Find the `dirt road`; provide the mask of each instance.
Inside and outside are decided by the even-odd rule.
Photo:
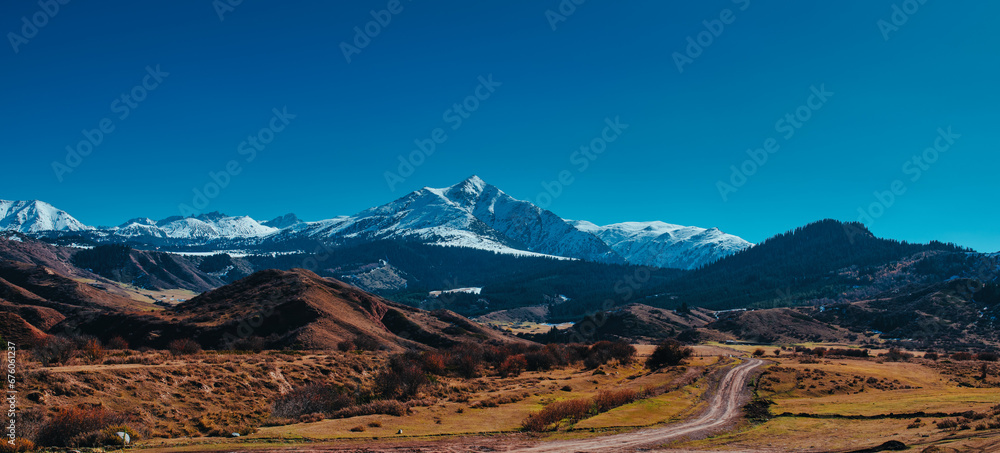
[[[542,442],[531,442],[523,437],[509,438],[459,438],[436,441],[390,440],[377,445],[366,442],[353,442],[328,445],[311,445],[293,446],[277,449],[273,448],[221,450],[231,452],[261,453],[266,452],[297,453],[331,452],[410,452],[461,453],[473,451],[542,452],[619,452],[641,450],[690,437],[702,436],[719,431],[732,424],[741,414],[746,384],[751,374],[765,362],[758,359],[747,359],[746,361],[726,371],[714,390],[709,390],[707,408],[695,418],[680,423],[632,432],[595,438]],[[176,451],[170,448],[160,450],[153,448],[149,452]],[[199,451],[194,448],[188,452]]]
[[[579,452],[596,451],[604,452],[633,450],[637,448],[660,445],[684,438],[713,432],[723,427],[740,417],[743,393],[748,378],[753,371],[765,363],[760,359],[750,359],[745,362],[729,370],[720,381],[719,386],[709,399],[708,409],[701,415],[688,421],[663,427],[597,438],[549,442],[521,448],[515,448],[507,451],[526,452]]]

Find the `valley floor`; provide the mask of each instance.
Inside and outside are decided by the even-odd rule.
[[[678,451],[850,452],[897,440],[919,452],[992,451],[1000,450],[1000,365],[986,362],[986,378],[981,377],[981,363],[915,358],[903,362],[835,357],[818,358],[769,347],[701,345],[686,365],[651,374],[639,364],[602,367],[597,371],[574,367],[546,372],[528,372],[512,378],[445,379],[440,394],[428,395],[405,416],[373,415],[260,428],[259,432],[236,439],[199,436],[200,425],[226,423],[226,417],[265,412],[267,392],[330,375],[362,380],[383,359],[376,353],[344,353],[293,355],[268,353],[237,357],[176,358],[161,364],[134,363],[59,367],[33,371],[33,376],[45,378],[30,389],[47,395],[44,404],[101,403],[111,407],[132,403],[149,404],[149,412],[160,420],[156,433],[169,436],[144,440],[136,447],[143,452],[276,451],[427,451]],[[594,397],[601,389],[622,388],[638,389],[661,388],[664,392],[573,423],[563,422],[556,431],[536,435],[519,432],[524,417],[554,401]],[[773,401],[770,420],[754,423],[740,419],[741,408],[754,388],[762,399]],[[748,358],[756,348],[764,352],[762,360]],[[639,346],[640,362],[652,347]]]

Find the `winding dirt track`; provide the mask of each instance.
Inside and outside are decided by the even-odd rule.
[[[303,446],[274,449],[223,450],[249,453],[276,452],[286,453],[341,452],[420,452],[453,453],[476,451],[539,452],[618,452],[644,449],[687,438],[702,436],[717,432],[732,424],[740,415],[744,399],[744,390],[749,376],[765,362],[757,358],[748,360],[730,369],[723,375],[715,389],[708,390],[708,407],[698,416],[690,420],[661,427],[595,438],[534,443],[523,440],[485,440],[477,438],[462,438],[430,443],[402,441],[379,445],[351,446],[340,445],[318,446]]]
[[[598,451],[602,452],[628,450],[664,444],[684,438],[711,433],[733,422],[740,416],[743,392],[748,378],[753,371],[765,363],[757,358],[749,360],[729,370],[720,381],[717,390],[710,396],[708,409],[695,419],[659,428],[642,430],[635,432],[588,439],[549,442],[522,448],[515,448],[507,451],[526,452],[575,452]]]

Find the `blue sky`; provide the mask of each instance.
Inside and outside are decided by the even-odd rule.
[[[194,207],[194,190],[214,184],[210,174],[226,184],[201,209],[268,219],[291,211],[308,220],[351,214],[425,186],[446,187],[474,173],[518,198],[539,201],[546,183],[571,176],[547,207],[563,217],[604,223],[647,219],[718,228],[754,241],[824,218],[857,220],[861,208],[876,235],[912,241],[945,240],[987,251],[999,251],[996,173],[1000,148],[999,36],[992,21],[1000,15],[998,3],[925,1],[767,2],[756,0],[685,2],[588,0],[569,11],[557,1],[317,1],[283,2],[247,0],[230,9],[210,0],[67,2],[51,15],[37,1],[11,0],[0,5],[0,25],[9,45],[0,50],[0,93],[4,102],[0,199],[44,199],[90,225],[114,225],[136,216],[159,218],[180,214],[181,203]],[[388,183],[385,176],[440,127],[433,155],[420,154],[412,173]],[[103,139],[85,158],[67,161],[67,149],[85,140],[84,129]],[[347,61],[342,47],[367,27],[376,33]],[[770,138],[776,151],[757,165],[746,150],[764,147]],[[921,156],[949,126],[952,138],[937,141],[940,149]],[[604,151],[589,158],[578,150],[593,143]],[[615,119],[627,126],[608,136],[604,127]],[[387,25],[370,24],[373,9]],[[45,24],[33,31],[21,17]],[[269,143],[243,144],[251,134]],[[232,160],[239,174],[223,176]],[[799,125],[788,133],[787,113]],[[493,87],[476,89],[492,75]],[[700,37],[707,46],[686,48]],[[455,112],[456,102],[474,109]],[[688,57],[679,71],[676,55]],[[814,89],[833,94],[811,98]]]

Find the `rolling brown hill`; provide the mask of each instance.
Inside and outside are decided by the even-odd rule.
[[[400,350],[410,348],[444,347],[463,342],[500,342],[523,341],[480,326],[452,312],[442,310],[430,312],[393,303],[336,280],[326,279],[306,270],[296,269],[290,271],[266,270],[199,296],[168,310],[154,313],[111,313],[81,322],[80,330],[102,338],[121,335],[134,345],[164,347],[173,339],[190,338],[207,348],[225,349],[246,347],[273,348],[332,349],[345,342],[367,349]]]

